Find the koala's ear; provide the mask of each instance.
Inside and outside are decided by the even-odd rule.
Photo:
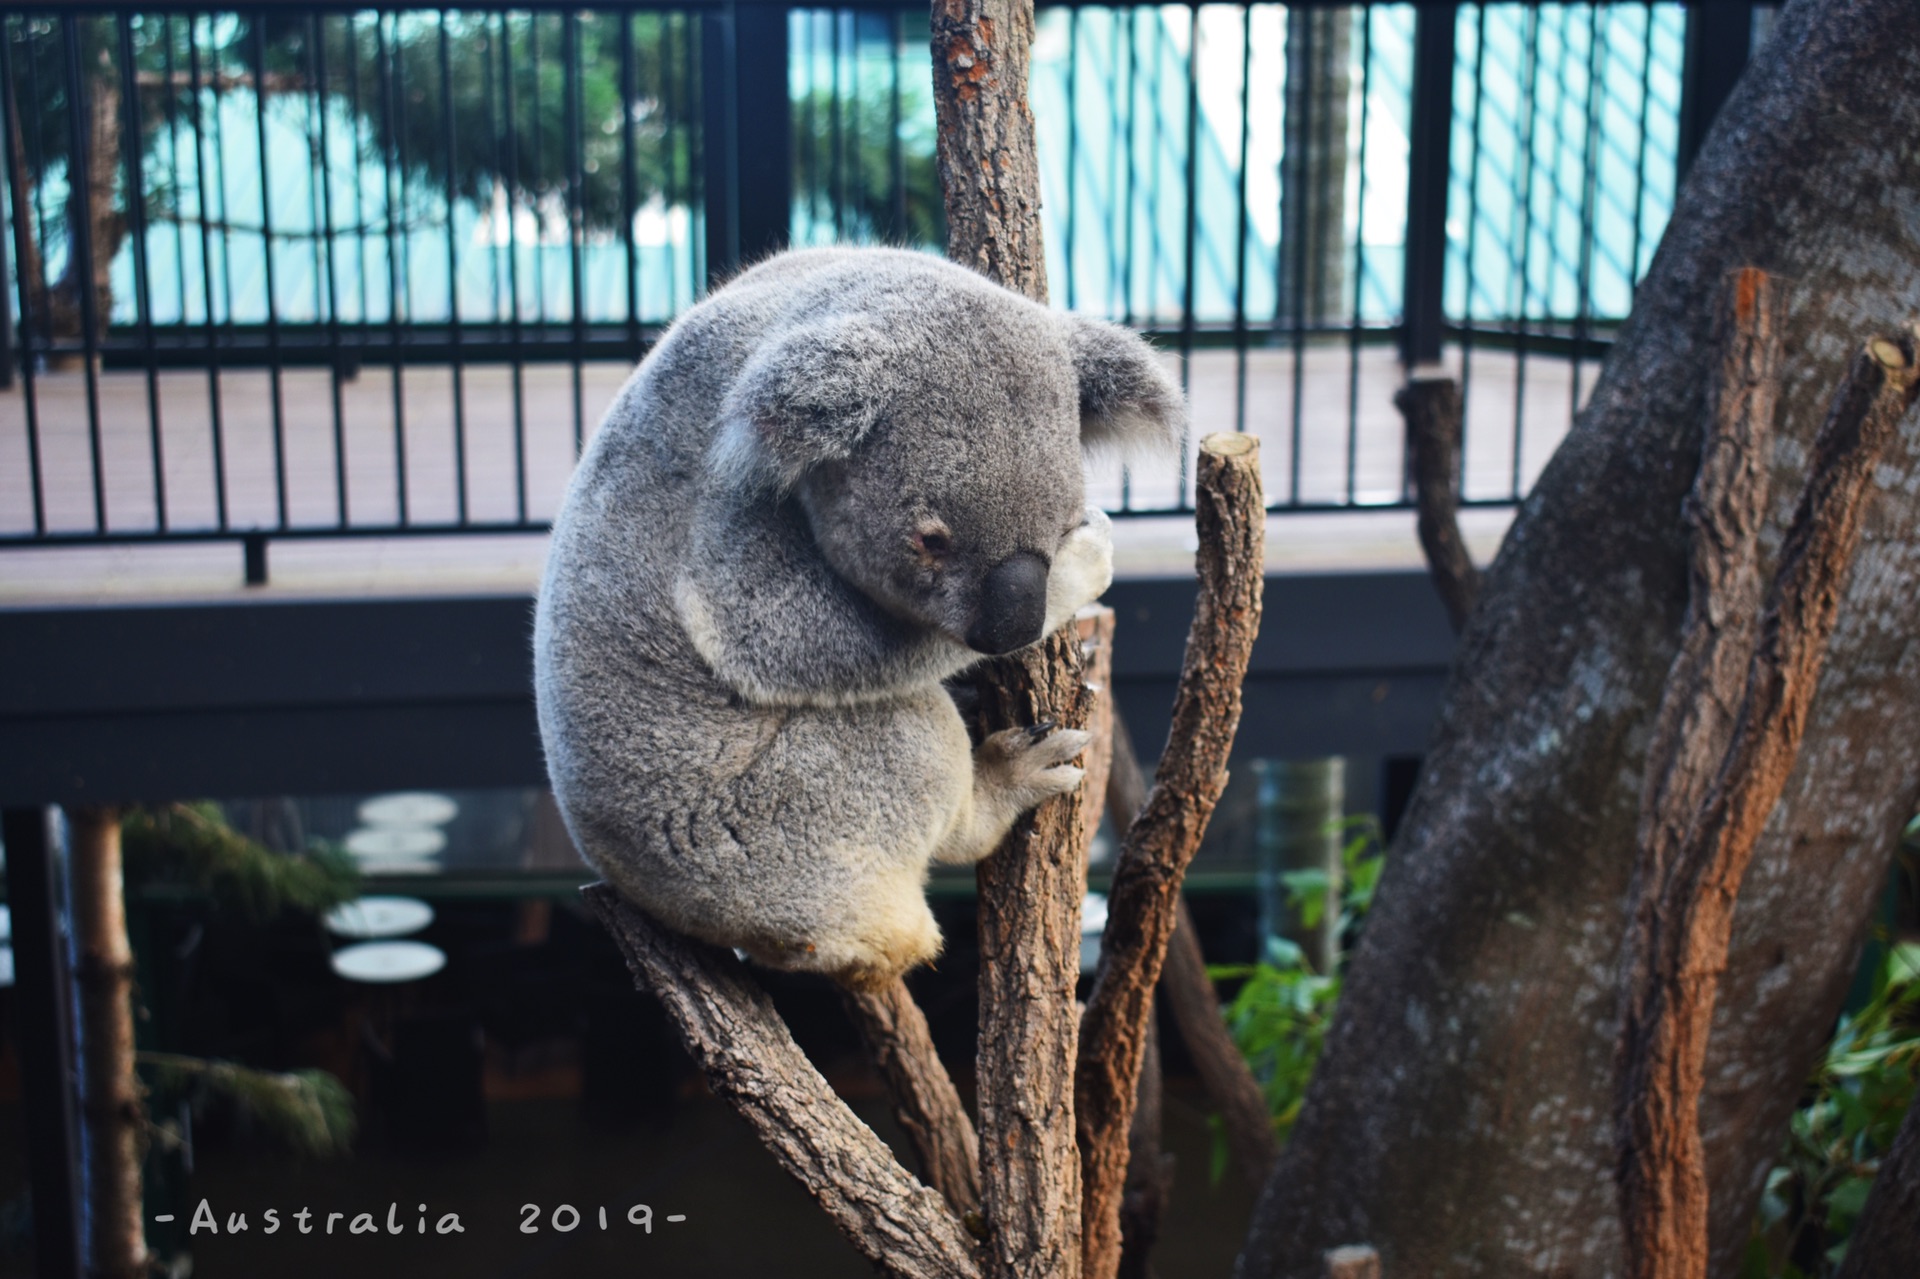
[[[814,465],[848,457],[881,415],[887,337],[868,320],[857,316],[834,316],[797,328],[751,355],[722,404],[722,422],[710,459],[716,472],[728,482],[790,488]]]
[[[1169,449],[1176,447],[1187,427],[1188,413],[1182,393],[1147,341],[1125,327],[1077,315],[1068,315],[1069,343],[1079,388],[1082,445],[1089,448],[1110,447],[1126,450]]]

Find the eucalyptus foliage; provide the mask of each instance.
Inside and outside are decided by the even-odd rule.
[[[1211,966],[1208,972],[1217,979],[1243,979],[1242,986],[1223,1011],[1233,1036],[1266,1095],[1276,1136],[1284,1140],[1298,1115],[1340,993],[1341,972],[1317,973],[1303,948],[1285,938],[1269,938],[1265,960],[1252,965]],[[1374,817],[1361,815],[1337,823],[1346,837],[1341,854],[1342,873],[1337,881],[1324,870],[1308,869],[1282,875],[1290,904],[1307,928],[1314,928],[1333,911],[1336,915],[1336,933],[1342,940],[1342,953],[1370,906],[1383,864],[1382,834]],[[1216,1139],[1214,1153],[1215,1177],[1224,1167],[1225,1145]]]
[[[1769,1175],[1742,1273],[1743,1279],[1818,1279],[1836,1272],[1884,1154],[1888,1152],[1920,1082],[1920,941],[1894,945],[1875,974],[1869,999],[1854,1013],[1844,1016],[1809,1084],[1806,1101],[1793,1116],[1782,1156]]]

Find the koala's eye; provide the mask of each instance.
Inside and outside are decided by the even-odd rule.
[[[943,527],[933,526],[914,531],[911,539],[915,552],[922,558],[929,561],[938,561],[944,559],[952,551],[952,541],[950,533]]]

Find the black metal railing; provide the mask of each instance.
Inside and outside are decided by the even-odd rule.
[[[8,299],[0,332],[0,544],[542,529],[602,405],[664,326],[718,277],[781,243],[941,243],[924,9],[637,3],[591,10],[525,4],[367,10],[328,4],[208,11],[163,2],[0,17]],[[1042,8],[1034,49],[1033,106],[1041,137],[1049,269],[1056,300],[1148,330],[1177,364],[1201,425],[1261,432],[1276,510],[1347,509],[1405,503],[1399,424],[1390,402],[1408,360],[1454,365],[1467,389],[1466,500],[1508,504],[1521,496],[1578,407],[1663,228],[1711,86],[1745,47],[1687,38],[1700,13],[1669,2],[1593,4],[1073,4]],[[1096,477],[1097,498],[1125,514],[1185,510],[1188,466]]]

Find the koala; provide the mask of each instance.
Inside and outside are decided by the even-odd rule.
[[[553,788],[575,845],[618,891],[667,926],[779,969],[823,972],[854,988],[872,988],[937,955],[942,942],[923,891],[931,862],[972,864],[992,851],[1022,812],[1080,783],[1084,732],[1011,729],[974,746],[943,682],[984,657],[1032,645],[1102,593],[1112,577],[1109,523],[1084,505],[1083,452],[1104,446],[1171,446],[1185,426],[1184,400],[1142,339],[1115,325],[1051,311],[940,258],[889,248],[786,252],[746,271],[684,314],[629,377],[581,459],[556,519],[533,634],[538,718]]]

